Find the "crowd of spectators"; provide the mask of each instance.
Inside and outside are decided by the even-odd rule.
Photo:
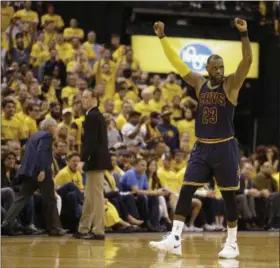
[[[110,45],[97,44],[94,30],[85,35],[75,18],[66,23],[55,11],[53,6],[49,5],[46,13],[40,17],[37,12],[31,9],[31,1],[13,6],[1,1],[2,22],[1,27],[2,36],[1,45],[1,84],[2,107],[1,124],[1,212],[2,219],[17,196],[20,182],[17,174],[28,138],[39,130],[40,123],[44,118],[53,117],[59,124],[58,135],[53,145],[54,151],[52,169],[56,188],[57,208],[64,228],[68,229],[72,232],[76,232],[82,210],[86,177],[79,164],[83,134],[84,113],[81,104],[81,93],[88,88],[92,88],[99,94],[99,108],[103,113],[107,122],[109,146],[113,168],[105,172],[104,181],[105,209],[105,224],[107,232],[169,231],[190,152],[196,140],[194,130],[197,101],[191,97],[175,73],[170,72],[166,77],[155,74],[149,74],[142,71],[129,46],[121,45],[119,35],[112,35]],[[279,150],[272,146],[260,146],[253,155],[241,159],[240,166],[241,180],[237,198],[240,215],[240,226],[245,229],[265,229],[274,230],[279,228],[280,213],[279,198]],[[185,231],[225,231],[224,202],[213,178],[213,182],[197,190],[192,201],[192,212],[186,222]],[[41,208],[42,200],[40,192],[36,192],[17,219],[10,235],[43,233],[45,226]]]

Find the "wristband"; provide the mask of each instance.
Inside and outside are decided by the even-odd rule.
[[[245,32],[240,32],[240,36],[243,37],[247,37],[248,35],[248,31],[243,31]]]

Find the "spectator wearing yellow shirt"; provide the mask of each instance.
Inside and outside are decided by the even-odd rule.
[[[115,106],[114,113],[117,114],[121,113],[123,102],[125,101],[127,93],[127,89],[125,87],[121,86],[120,86],[118,90],[119,91],[115,93],[114,98],[114,102]]]
[[[71,125],[71,134],[75,137],[75,141],[77,146],[78,152],[81,152],[82,139],[83,133],[83,123],[85,119],[85,116],[83,115],[78,118],[74,119]]]
[[[165,84],[164,82],[163,89],[163,98],[167,100],[169,102],[171,102],[174,96],[178,96],[181,97],[183,93],[182,89],[180,85],[176,83],[176,75],[174,72],[170,72],[167,78],[167,80]]]
[[[156,112],[151,112],[150,117],[150,118],[146,124],[145,126],[146,128],[146,135],[145,140],[147,144],[148,147],[153,148],[156,143],[162,139],[161,134],[158,130],[157,127],[158,121],[159,123],[160,115]]]
[[[48,101],[48,103],[57,101],[55,85],[54,81],[56,81],[51,78],[51,76],[45,75],[43,79],[42,84],[40,88],[40,89],[44,96]]]
[[[16,113],[18,113],[22,111],[22,108],[23,104],[27,98],[28,99],[31,100],[31,96],[28,92],[28,90],[25,84],[20,84],[19,87],[18,96],[16,98]]]
[[[96,61],[93,67],[93,76],[97,77],[96,78],[96,83],[99,84],[102,79],[101,80],[102,69],[105,63],[107,63],[110,67],[111,72],[115,75],[116,73],[116,64],[111,58],[111,53],[109,49],[105,49],[100,60]]]
[[[61,30],[64,26],[64,22],[61,16],[57,14],[55,14],[55,10],[53,5],[52,4],[48,4],[47,13],[41,17],[41,25],[43,28],[47,20],[48,21],[52,21],[54,23],[56,30]]]
[[[5,97],[2,103],[2,107],[3,111],[1,118],[2,123],[1,132],[1,138],[2,140],[11,139],[15,140],[24,141],[26,138],[26,133],[24,128],[22,124],[14,117],[16,105],[14,100],[10,97]]]
[[[37,68],[41,66],[42,64],[50,59],[50,54],[48,48],[48,47],[44,42],[45,36],[43,32],[42,32],[38,35],[37,40],[37,41],[32,47],[32,48],[30,56],[31,57],[30,62],[31,63],[33,67]]]
[[[58,127],[64,126],[68,129],[68,133],[70,133],[71,129],[71,127],[73,119],[73,113],[72,108],[64,108],[62,112],[62,116],[63,120],[61,123],[59,123]]]
[[[55,23],[52,21],[46,21],[44,27],[45,41],[44,39],[45,45],[47,45],[48,46],[51,41],[56,42],[57,37],[57,33],[55,27]]]
[[[183,152],[179,150],[176,150],[172,153],[174,153],[174,158],[171,162],[171,169],[176,173],[180,171],[181,169],[186,168],[187,162],[186,164],[186,159],[184,158],[184,154]]]
[[[75,75],[71,74],[69,76],[68,74],[67,81],[68,85],[62,89],[61,98],[63,102],[63,107],[66,108],[71,107],[72,105],[73,97],[77,94],[79,93],[79,89],[76,86],[76,79]]]
[[[156,88],[160,88],[161,89],[163,88],[161,84],[161,79],[159,75],[154,75],[152,79],[152,85],[147,88],[151,91],[152,94]]]
[[[125,53],[118,61],[118,66],[122,66],[121,69],[130,68],[132,71],[132,76],[135,77],[139,77],[141,73],[140,65],[139,64],[138,60],[134,58],[132,49],[130,48],[132,47],[125,47]]]
[[[116,34],[113,34],[111,37],[111,45],[112,57],[115,62],[116,62],[121,59],[121,58],[124,54],[125,50],[125,46],[120,44],[120,36]]]
[[[64,38],[62,33],[58,33],[57,35],[56,44],[56,49],[59,55],[59,56],[63,62],[67,64],[74,56],[74,50],[71,43],[65,42],[64,43]]]
[[[89,78],[91,75],[92,71],[90,65],[89,65],[87,56],[84,54],[82,50],[74,50],[74,59],[70,61],[67,65],[67,73],[77,74],[80,77],[84,77]],[[74,39],[72,40],[76,40],[78,39]]]
[[[193,117],[193,113],[191,109],[190,108],[186,108],[186,110],[184,114],[184,119],[177,121],[176,124],[175,124],[178,129],[181,138],[183,133],[188,133],[189,137],[189,145],[190,149],[193,147],[195,142],[196,142],[195,129],[195,120]]]
[[[172,117],[174,120],[182,118],[182,115],[185,108],[181,103],[181,98],[179,96],[175,95],[172,99]]]
[[[92,55],[91,59],[89,62],[92,67],[94,63],[101,58],[101,53],[102,47],[98,44],[96,44],[96,34],[94,31],[90,31],[87,36],[87,41],[83,43],[83,45],[84,49],[88,51],[88,53]]]
[[[127,100],[131,100],[133,103],[137,103],[139,100],[139,91],[137,86],[134,82],[132,78],[132,70],[129,68],[127,68],[123,70],[124,84],[125,87],[128,91],[126,97]]]
[[[83,191],[84,189],[83,181],[81,172],[79,171],[78,166],[80,161],[80,157],[78,153],[72,153],[74,154],[70,154],[67,158],[67,166],[60,170],[59,172],[56,176],[54,180],[57,187],[61,187],[68,183],[72,182],[73,183],[77,186],[80,191]]]
[[[72,18],[70,21],[70,27],[64,29],[64,30],[63,34],[66,41],[70,41],[74,38],[77,38],[81,40],[84,38],[84,30],[80,28],[78,28],[78,23],[76,19]]]
[[[1,4],[1,31],[3,34],[9,25],[13,17],[14,12],[14,8],[8,4],[10,3],[8,2],[2,1]]]
[[[18,17],[24,22],[29,22],[33,23],[37,25],[39,21],[37,12],[31,10],[32,1],[25,1],[24,4],[24,9],[18,10],[14,15],[14,17]]]
[[[142,101],[139,102],[135,104],[134,109],[136,111],[140,113],[141,113],[142,116],[150,116],[150,114],[153,110],[153,108],[150,104],[151,96],[151,91],[150,93],[149,89],[144,89],[141,93]]]
[[[40,111],[40,106],[36,104],[30,103],[29,103],[26,109],[27,115],[27,116],[24,123],[26,126],[28,138],[30,137],[37,132],[38,132],[37,121],[39,119]]]
[[[78,153],[71,153],[67,158],[67,166],[60,170],[55,177],[54,181],[57,188],[57,192],[60,196],[64,205],[62,208],[62,215],[64,215],[63,223],[65,227],[74,232],[77,230],[78,223],[81,216],[82,211],[82,207],[83,193],[84,189],[82,175],[78,167],[80,162],[80,157]]]
[[[100,81],[104,81],[106,85],[104,98],[113,98],[115,94],[115,90],[116,76],[115,70],[111,68],[110,64],[106,63],[104,63],[104,64],[101,68],[101,72],[99,77]]]
[[[161,113],[163,107],[166,103],[166,102],[162,100],[162,92],[160,88],[156,88],[153,92],[153,97],[150,102],[150,106],[151,106],[153,111],[159,113]]]
[[[124,102],[123,103],[122,108],[122,112],[117,116],[116,121],[117,128],[120,132],[121,131],[123,126],[124,126],[125,123],[127,123],[131,110],[132,112],[132,107],[130,103],[126,101]]]

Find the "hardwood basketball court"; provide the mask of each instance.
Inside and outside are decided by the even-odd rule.
[[[92,267],[131,268],[174,268],[193,267],[206,268],[211,267],[234,268],[238,267],[251,268],[275,268],[279,267],[279,233],[258,232],[254,233],[239,233],[239,244],[241,255],[238,260],[218,260],[217,255],[225,238],[225,234],[217,233],[191,234],[185,234],[183,244],[183,257],[178,257],[151,250],[148,245],[149,240],[157,240],[161,238],[162,234],[112,234],[107,236],[106,241],[93,241],[77,240],[69,236],[61,238],[54,238],[45,236],[37,237],[2,237],[1,263],[3,268],[43,268],[88,268]]]

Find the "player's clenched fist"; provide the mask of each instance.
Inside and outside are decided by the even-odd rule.
[[[164,23],[159,21],[157,22],[155,22],[153,27],[155,32],[158,37],[163,37],[164,35]]]
[[[234,21],[235,27],[240,31],[238,32],[243,32],[247,31],[247,22],[245,20],[238,18],[237,17]]]

